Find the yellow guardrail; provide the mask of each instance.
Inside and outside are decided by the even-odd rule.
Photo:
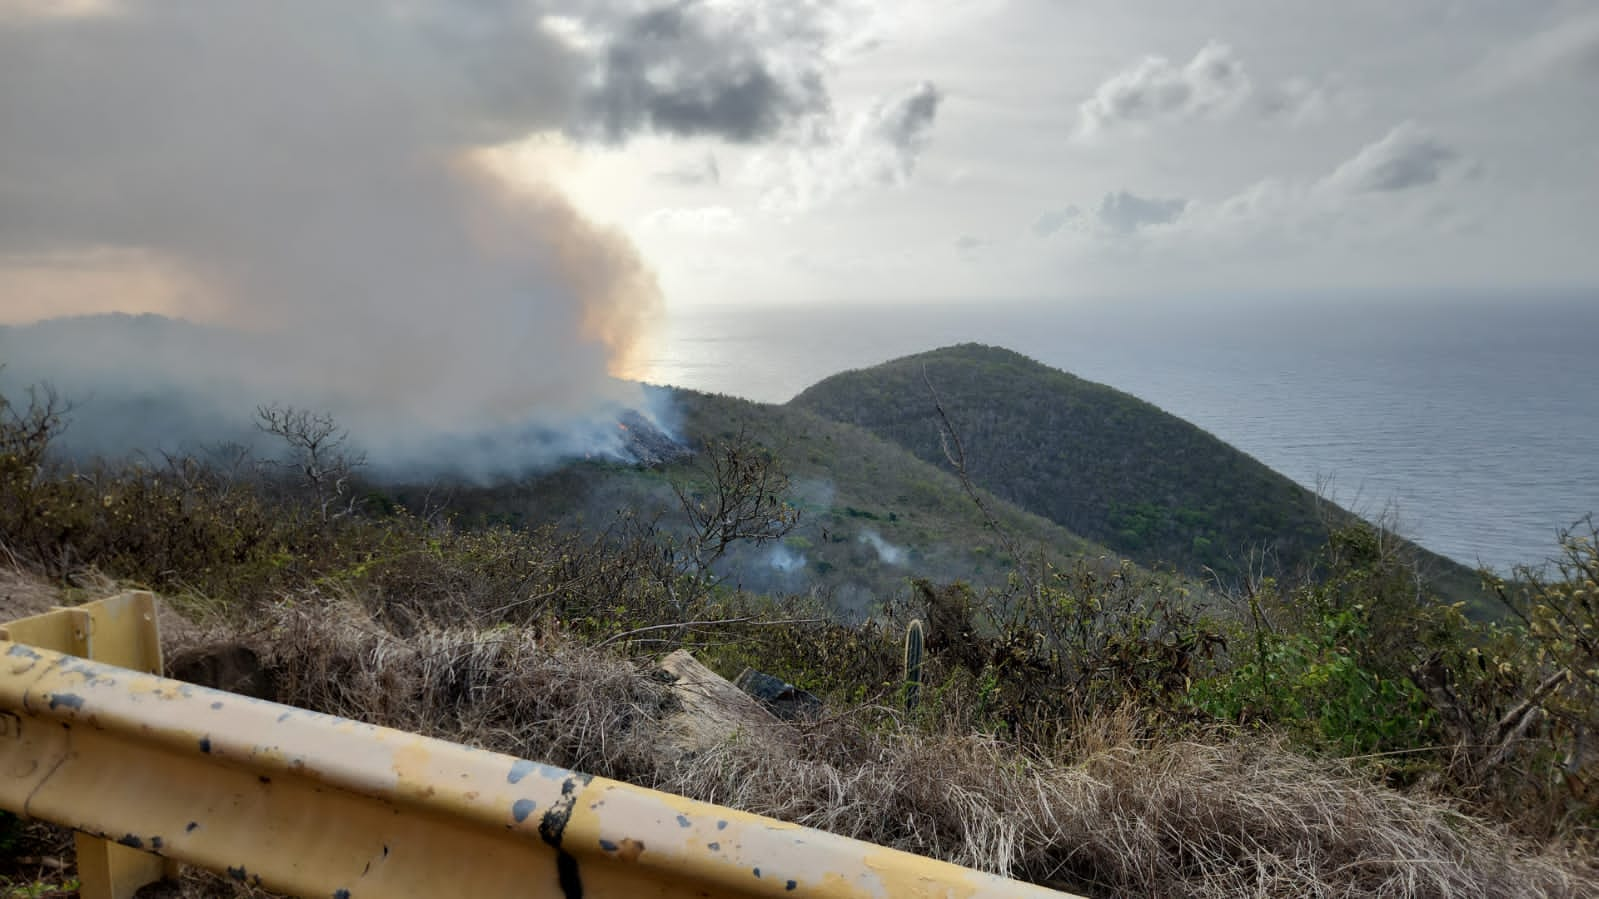
[[[87,834],[78,851],[112,858],[105,878],[82,877],[85,899],[124,899],[180,861],[223,872],[244,883],[296,895],[345,899],[388,897],[612,896],[617,897],[1060,897],[1060,893],[828,833],[509,756],[200,687],[149,673],[160,662],[149,595],[130,594],[99,604],[10,623],[0,633],[0,807]],[[86,654],[130,652],[136,670],[82,658],[42,645],[58,638],[89,640]]]
[[[154,675],[164,670],[153,596],[149,592],[133,591],[74,608],[61,609],[0,625],[0,639],[33,645]],[[81,894],[88,899],[124,899],[144,884],[177,874],[176,863],[80,832],[74,838]],[[4,739],[20,737],[20,719],[7,708],[0,715]],[[0,801],[0,806],[19,813],[22,808]],[[0,778],[21,769],[11,768],[0,772]]]

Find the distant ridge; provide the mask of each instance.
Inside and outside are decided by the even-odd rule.
[[[1006,349],[963,343],[832,376],[799,393],[789,405],[861,427],[903,446],[923,460],[948,468],[930,385],[960,436],[973,482],[1006,499],[1145,564],[1168,563],[1187,573],[1238,577],[1262,550],[1284,572],[1308,571],[1327,535],[1323,515],[1348,515],[1321,502],[1310,491],[1202,429],[1124,392],[1073,376]],[[1461,565],[1416,547],[1437,588],[1450,599],[1476,599],[1476,577]]]

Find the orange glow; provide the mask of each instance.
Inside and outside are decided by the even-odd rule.
[[[491,148],[467,154],[456,168],[461,177],[494,180],[501,203],[487,215],[480,209],[473,224],[478,245],[489,253],[523,254],[529,245],[540,247],[563,282],[581,301],[580,335],[605,347],[608,373],[617,378],[639,380],[649,372],[647,338],[655,329],[665,306],[657,279],[625,234],[593,223],[550,185],[522,177],[513,180],[504,155]]]
[[[136,250],[102,249],[81,252],[0,260],[0,324],[25,324],[51,318],[120,312],[131,314],[151,313],[200,321],[219,319],[223,311],[197,277],[152,253]]]

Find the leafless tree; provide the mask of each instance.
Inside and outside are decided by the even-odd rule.
[[[743,430],[727,441],[708,442],[699,456],[702,480],[693,486],[674,482],[673,488],[693,530],[684,545],[689,563],[702,575],[736,543],[748,542],[756,546],[783,539],[798,523],[799,511],[785,500],[791,482],[775,455]]]
[[[0,459],[8,469],[35,471],[42,463],[51,440],[64,428],[66,417],[71,408],[49,385],[36,385],[28,389],[26,405],[16,405],[0,394]]]
[[[921,374],[936,415],[941,448],[963,490],[979,511],[987,525],[1016,564],[1016,572],[1025,585],[1030,600],[1040,596],[1040,579],[1026,561],[1022,548],[1003,526],[970,476],[965,448],[958,431],[946,410],[924,364]],[[1040,552],[1040,568],[1045,566]]]
[[[348,432],[338,426],[330,414],[273,404],[257,407],[258,429],[283,439],[288,449],[286,464],[294,468],[302,483],[309,492],[323,522],[353,514],[360,501],[352,486],[352,477],[366,462],[365,453],[349,451]]]

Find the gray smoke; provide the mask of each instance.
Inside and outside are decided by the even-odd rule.
[[[439,440],[483,431],[571,433],[567,421],[600,421],[622,406],[641,406],[636,387],[617,380],[642,347],[661,299],[653,276],[622,237],[591,225],[554,191],[514,190],[477,161],[476,150],[542,131],[624,140],[642,130],[745,141],[768,135],[826,100],[815,71],[778,71],[773,50],[697,3],[624,16],[609,5],[490,1],[470,4],[326,3],[309,0],[121,0],[100,15],[0,17],[0,270],[107,251],[131,251],[181,272],[188,292],[170,303],[181,314],[204,312],[218,327],[186,328],[116,318],[74,331],[7,330],[0,339],[9,384],[47,378],[100,404],[79,417],[131,408],[129,396],[187,406],[182,417],[247,416],[257,403],[282,402],[331,410],[366,442],[397,460],[437,451]],[[0,289],[0,313],[37,307],[39,300]],[[537,461],[538,441],[523,441],[507,469]],[[578,42],[556,25],[576,20],[590,39]]]

